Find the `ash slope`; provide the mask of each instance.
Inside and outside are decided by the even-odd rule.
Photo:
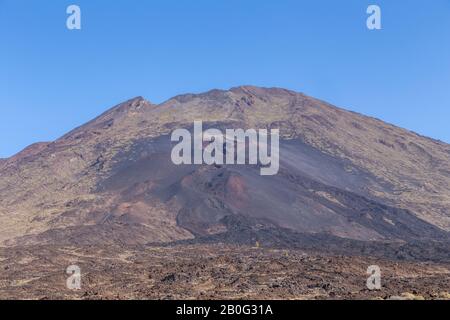
[[[276,88],[262,88],[246,86],[225,91],[215,90],[202,94],[177,96],[159,105],[152,104],[141,97],[130,100],[117,106],[53,142],[32,145],[17,155],[0,163],[0,241],[5,245],[42,244],[85,244],[118,242],[127,244],[168,243],[183,241],[214,241],[238,243],[249,243],[260,240],[270,245],[297,246],[307,240],[319,247],[345,240],[355,244],[365,240],[374,243],[439,243],[439,251],[444,257],[450,255],[444,244],[449,240],[450,222],[450,145],[434,140],[362,115],[340,109],[300,93]],[[170,160],[170,132],[177,127],[191,128],[193,120],[202,120],[208,126],[223,128],[280,128],[280,173],[272,177],[263,177],[256,166],[174,166]]]

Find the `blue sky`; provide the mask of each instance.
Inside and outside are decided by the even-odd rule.
[[[450,0],[370,0],[307,0],[162,0],[158,1],[92,0],[0,0],[0,157],[10,156],[31,143],[53,140],[116,104],[139,94],[156,104],[180,93],[205,91],[214,88],[226,89],[233,86],[247,84],[284,87],[302,92],[345,108],[373,116],[428,136],[450,142]],[[369,4],[378,4],[382,10],[382,31],[369,31],[366,27],[366,10]],[[71,4],[80,5],[82,14],[82,30],[71,31],[66,28],[66,7]]]

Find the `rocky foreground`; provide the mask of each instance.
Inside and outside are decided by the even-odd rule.
[[[87,246],[83,247],[35,246],[5,249],[1,249],[0,271],[0,299],[6,299],[450,299],[450,263],[440,263],[382,260],[377,258],[327,255],[298,250],[269,249],[260,247],[198,244],[163,247],[140,246],[136,247],[114,246]],[[379,265],[382,274],[380,290],[369,290],[366,285],[368,276],[366,272],[369,265]],[[81,290],[71,290],[66,287],[68,265],[78,265],[81,270]]]

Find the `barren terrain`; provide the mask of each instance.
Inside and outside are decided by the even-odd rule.
[[[367,257],[356,257],[313,254],[309,251],[273,249],[244,246],[209,245],[150,247],[93,246],[81,248],[52,246],[8,249],[2,251],[2,260],[0,264],[0,298],[41,299],[450,299],[450,265],[424,262],[390,261]],[[371,265],[379,265],[382,273],[382,289],[371,291],[366,288],[367,268]],[[81,290],[69,290],[66,286],[66,268],[74,263],[81,268]]]
[[[0,298],[108,298],[259,298],[305,299],[310,298],[388,298],[402,295],[411,298],[449,298],[450,231],[450,145],[363,115],[348,111],[303,94],[283,89],[244,86],[225,90],[214,90],[199,94],[184,94],[157,105],[139,97],[123,102],[54,141],[36,143],[10,158],[0,160]],[[171,148],[170,133],[179,128],[191,130],[195,120],[202,120],[205,128],[280,129],[280,170],[276,176],[260,176],[260,165],[174,165],[170,158]],[[65,289],[65,268],[71,264],[79,264],[83,273],[83,288],[78,293]],[[365,285],[367,267],[373,263],[382,267],[384,287],[379,291],[368,291]]]

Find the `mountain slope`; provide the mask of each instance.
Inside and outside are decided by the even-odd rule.
[[[188,94],[175,97],[159,105],[152,104],[141,97],[124,102],[53,142],[33,145],[15,156],[0,163],[0,240],[4,245],[46,243],[91,243],[100,242],[149,243],[211,238],[236,242],[252,233],[251,241],[259,237],[279,238],[278,234],[291,235],[285,242],[295,241],[309,234],[368,241],[448,241],[450,227],[450,145],[427,138],[369,117],[343,110],[302,94],[282,89],[245,86],[226,91],[213,90],[203,94]],[[194,120],[203,120],[205,126],[220,128],[280,128],[280,173],[272,177],[261,177],[257,166],[174,166],[170,160],[170,133],[177,128],[191,128]]]

